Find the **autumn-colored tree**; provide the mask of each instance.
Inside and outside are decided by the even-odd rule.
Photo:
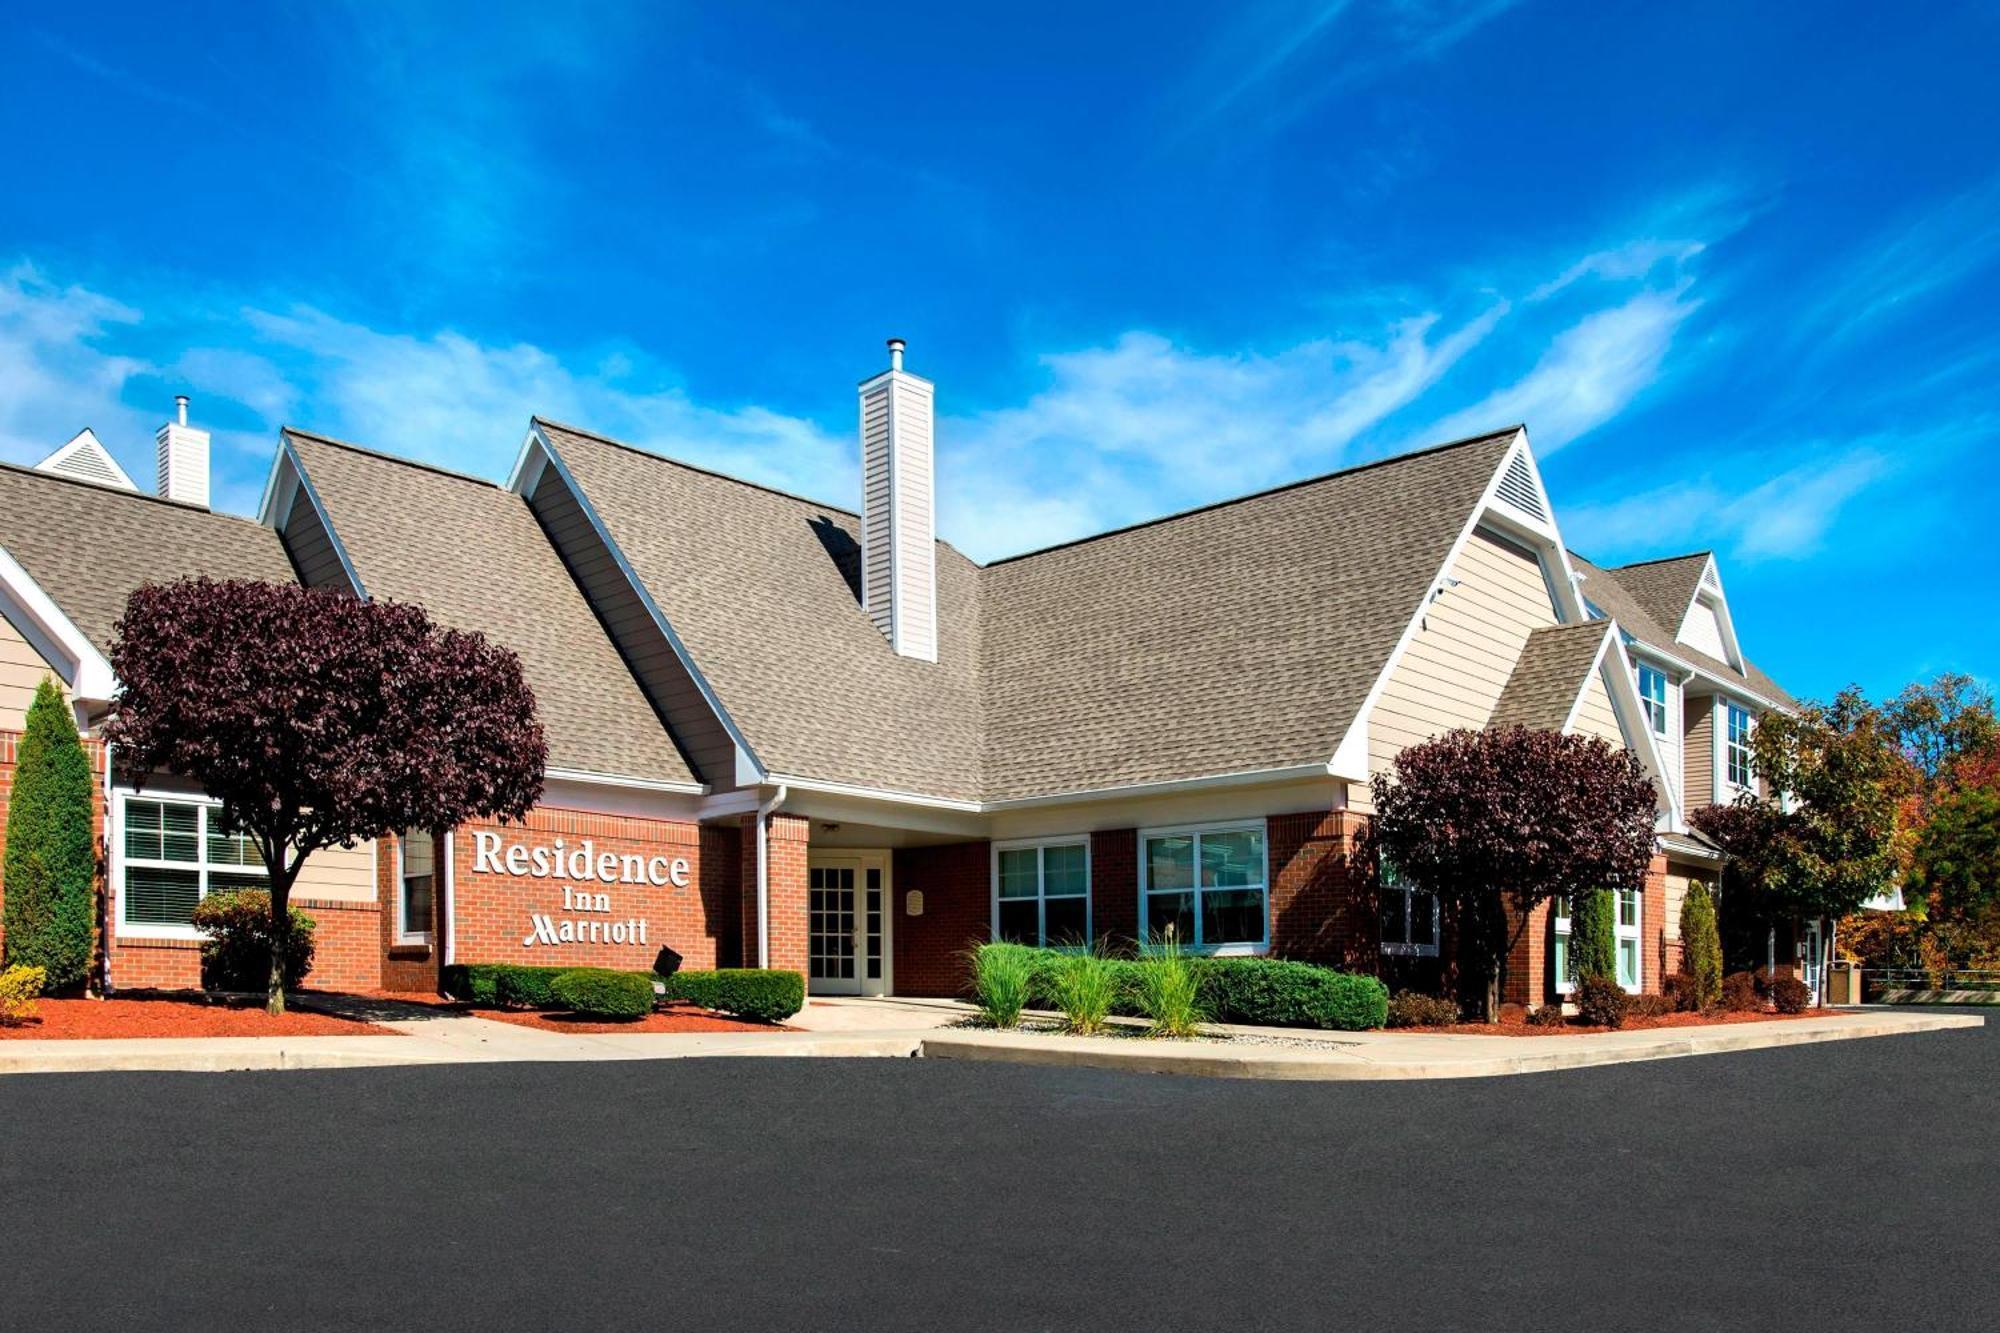
[[[1915,846],[1906,891],[1927,895],[1933,906],[1932,919],[1984,927],[2000,915],[2000,790],[1973,788],[1950,794],[1935,807]]]
[[[109,656],[121,687],[104,734],[134,785],[167,772],[193,780],[222,804],[222,818],[251,836],[268,870],[274,948],[267,1003],[274,1014],[284,1010],[283,958],[290,925],[289,894],[304,862],[313,852],[416,828],[442,833],[472,818],[521,818],[540,799],[547,745],[517,656],[477,635],[438,627],[415,605],[359,601],[341,592],[262,582],[195,579],[141,588],[131,596]]]
[[[1641,890],[1653,854],[1656,794],[1635,756],[1598,738],[1516,728],[1484,731],[1461,730],[1406,748],[1374,783],[1376,850],[1407,884],[1437,894],[1453,929],[1462,997],[1493,1018],[1506,982],[1507,960],[1538,903],[1565,894],[1574,902],[1598,890]]]
[[[1691,814],[1690,823],[1725,850],[1721,902],[1726,937],[1739,952],[1752,932],[1774,923],[1841,918],[1895,885],[1894,844],[1896,782],[1902,761],[1888,719],[1853,687],[1826,703],[1807,703],[1796,714],[1770,713],[1760,719],[1752,737],[1753,764],[1765,784],[1765,794],[1745,793],[1732,805],[1712,805]]]

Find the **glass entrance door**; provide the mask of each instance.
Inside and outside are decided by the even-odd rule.
[[[814,853],[809,861],[808,932],[808,980],[811,993],[831,995],[888,995],[888,854],[875,852]]]

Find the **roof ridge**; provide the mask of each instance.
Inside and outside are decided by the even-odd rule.
[[[994,560],[987,567],[1015,562],[1182,519],[1348,476],[1512,435],[1524,429],[1523,424],[1517,423],[1501,429],[1484,432],[1282,483],[1241,495],[1210,502],[1077,538]]]
[[[658,462],[668,463],[681,469],[758,490],[790,500],[859,519],[860,513],[847,507],[828,503],[815,498],[707,467],[610,437],[599,432],[535,414],[530,418],[533,423],[558,429]]]
[[[1609,568],[1614,572],[1688,560],[1703,558],[1712,558],[1714,553],[1712,549],[1704,549],[1672,556],[1657,557],[1646,560],[1629,562],[1615,567],[1599,566],[1599,568]]]
[[[136,489],[130,489],[64,473],[44,470],[36,466],[0,460],[0,471],[59,484],[88,488],[111,496],[148,502],[192,514],[248,523],[259,528],[264,526],[251,517],[167,497]]]
[[[281,433],[353,452],[384,461],[431,472],[452,479],[468,482],[498,490],[506,490],[503,485],[490,479],[422,460],[415,459],[297,427],[286,425],[281,428]]]

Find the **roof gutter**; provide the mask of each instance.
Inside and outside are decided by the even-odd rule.
[[[789,788],[781,783],[770,798],[759,806],[756,813],[756,877],[758,936],[758,968],[767,970],[770,965],[770,918],[768,880],[768,853],[767,820],[783,804],[789,793]]]

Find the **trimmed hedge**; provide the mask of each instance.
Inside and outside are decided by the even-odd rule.
[[[697,1006],[756,1021],[778,1022],[800,1011],[805,1001],[804,979],[799,973],[772,969],[733,968],[712,970],[680,970],[663,979],[668,1000],[683,1000]]]
[[[1378,979],[1306,963],[1263,957],[1195,957],[1189,960],[1199,980],[1199,1004],[1209,1022],[1351,1030],[1383,1027],[1388,1018],[1388,988]],[[1056,1008],[1054,982],[1063,961],[1071,956],[1069,951],[1008,944],[988,944],[981,949],[1019,950],[1032,962],[1031,1002],[1038,1008]],[[1118,994],[1112,1012],[1121,1016],[1149,1017],[1140,1001],[1140,963],[1130,959],[1109,959]]]
[[[442,987],[445,994],[478,1007],[516,1007],[536,1009],[556,1009],[566,1007],[553,986],[557,978],[571,972],[610,972],[643,980],[651,993],[654,978],[650,973],[560,966],[504,964],[458,964],[443,968]]]
[[[601,1018],[636,1019],[652,1013],[655,1001],[654,981],[650,974],[603,968],[578,968],[560,972],[549,981],[549,991],[560,1006],[578,1014]]]

